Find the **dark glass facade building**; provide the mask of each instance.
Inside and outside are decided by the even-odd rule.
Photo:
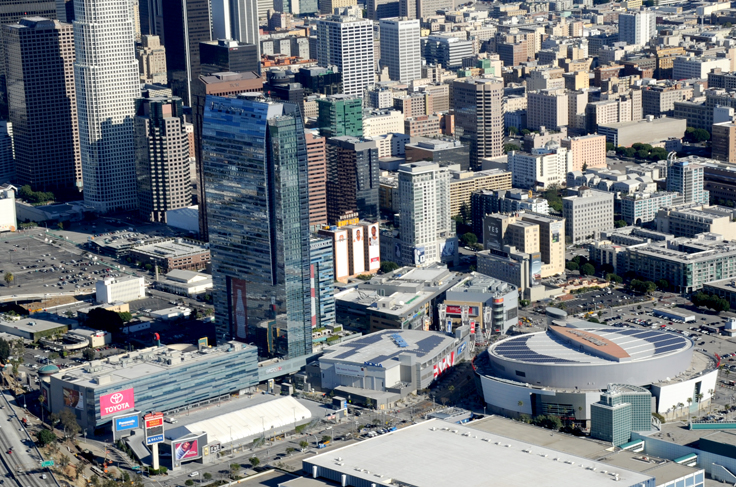
[[[232,40],[217,40],[215,41],[201,42],[199,47],[200,65],[201,74],[208,76],[214,73],[223,72],[235,72],[239,73],[252,72],[259,73],[261,68],[257,45],[253,44],[247,44]]]
[[[271,339],[263,339],[262,329],[287,331],[285,353],[291,358],[311,353],[312,347],[310,251],[307,149],[301,115],[297,105],[268,101],[257,94],[241,94],[236,98],[206,97],[202,135],[204,186],[207,205],[217,333],[256,343],[262,356],[273,354]]]

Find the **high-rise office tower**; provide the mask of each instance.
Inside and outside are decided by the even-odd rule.
[[[74,73],[74,37],[72,25],[53,20],[35,17],[21,19],[19,23],[1,27],[6,56],[6,75],[9,111],[9,120],[13,125],[16,160],[16,179],[20,185],[28,184],[36,191],[72,190],[81,188],[82,180]]]
[[[14,180],[15,172],[14,145],[13,138],[12,123],[5,121],[0,121],[0,183],[6,183]]]
[[[360,218],[369,221],[376,221],[379,217],[378,205],[379,201],[379,177],[378,148],[377,141],[364,141],[354,137],[346,136],[327,138],[327,216],[329,224],[335,224],[347,215],[357,212]]]
[[[457,242],[450,214],[450,183],[451,175],[448,169],[427,161],[400,165],[398,171],[400,204],[400,242],[396,252],[403,265],[411,265],[422,266],[437,262],[457,262]]]
[[[318,119],[317,124],[320,130],[321,135],[328,137],[343,136],[362,137],[363,133],[362,126],[362,100],[358,96],[340,95],[334,95],[324,98],[317,98],[318,112]]]
[[[683,197],[683,203],[708,204],[709,200],[709,191],[704,190],[704,166],[686,161],[678,161],[668,164],[668,169],[666,181],[667,185],[667,191],[680,193]]]
[[[317,21],[317,33],[318,43],[317,58],[321,66],[337,66],[338,70],[342,75],[343,93],[347,95],[356,95],[362,98],[364,87],[375,82],[374,65],[374,50],[373,25],[371,21],[351,16],[342,16],[334,15]]]
[[[159,36],[147,35],[143,35],[140,40],[140,44],[136,46],[136,57],[139,63],[140,78],[142,83],[163,84],[167,83],[167,76],[166,53],[165,47],[161,45]]]
[[[199,207],[199,238],[204,241],[208,240],[207,202],[204,193],[204,177],[202,143],[202,130],[206,98],[210,95],[221,96],[233,96],[240,93],[263,92],[263,82],[259,75],[251,72],[245,73],[229,73],[216,73],[210,76],[201,76],[194,82],[193,89],[192,116],[195,147],[196,169],[198,183],[197,188],[197,203]]]
[[[204,185],[206,194],[218,337],[229,334],[242,341],[256,341],[263,356],[273,352],[271,331],[286,329],[286,355],[295,357],[310,353],[312,349],[310,250],[307,151],[302,120],[297,105],[268,102],[258,94],[241,94],[236,98],[207,97],[203,123]],[[264,327],[268,334],[265,340],[254,340],[263,335]]]
[[[644,46],[653,38],[657,36],[656,21],[656,13],[648,11],[640,11],[633,13],[623,13],[619,15],[619,41],[632,45]]]
[[[355,5],[357,6],[357,0],[319,0],[319,12],[322,14],[328,14],[330,15],[334,13],[334,9],[339,8],[347,7]]]
[[[133,134],[133,119],[135,108],[135,99],[140,96],[138,65],[135,55],[134,35],[131,4],[129,0],[75,0],[75,14],[74,31],[75,53],[74,75],[77,97],[81,159],[85,203],[103,213],[114,210],[131,210],[137,207]]]
[[[367,16],[370,20],[377,21],[383,19],[399,17],[399,0],[367,0],[366,5]]]
[[[211,20],[209,0],[161,0],[162,10],[160,21],[163,32],[156,32],[161,36],[166,50],[168,75],[173,94],[182,98],[186,105],[191,104],[191,84],[200,75],[200,55],[199,50],[200,42],[211,40]]]
[[[256,46],[258,50],[257,55],[260,61],[259,18],[263,16],[259,13],[262,2],[257,0],[212,0],[212,30],[214,39],[235,40],[245,44],[251,44]],[[272,0],[270,8],[273,8]]]
[[[74,0],[56,0],[56,18],[60,21],[66,23],[71,23],[75,20],[74,11]]]
[[[191,181],[189,165],[189,135],[185,126],[182,100],[177,97],[158,97],[136,99],[135,139],[136,168],[139,212],[144,219],[155,222],[166,222],[166,211],[191,206]]]
[[[312,295],[311,319],[313,327],[324,327],[335,324],[334,275],[334,252],[332,239],[318,237],[310,239],[310,270],[315,291]]]
[[[455,121],[456,133],[470,148],[470,164],[472,168],[479,168],[479,159],[487,157],[499,157],[503,154],[504,120],[502,105],[503,87],[503,80],[499,78],[475,78],[469,77],[453,81],[453,106],[455,114]]]
[[[55,0],[14,0],[0,2],[0,26],[17,23],[22,17],[33,17],[37,16],[50,19],[57,19],[57,6]],[[0,36],[0,118],[7,118],[7,106],[4,63],[5,57],[3,50],[2,38]]]
[[[200,72],[204,75],[221,72],[234,72],[238,73],[251,72],[260,73],[260,58],[258,52],[258,46],[253,44],[247,44],[234,40],[220,40],[214,41],[200,42]]]
[[[326,182],[326,147],[325,138],[318,135],[317,131],[307,130],[305,134],[307,147],[308,161],[309,212],[309,220],[310,226],[315,226],[327,224]]]
[[[409,20],[405,18],[391,18],[380,20],[380,59],[381,65],[388,68],[390,80],[406,82],[421,78],[421,65],[420,20]]]

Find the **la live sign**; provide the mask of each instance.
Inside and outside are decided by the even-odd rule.
[[[100,413],[102,417],[121,412],[134,408],[134,388],[130,388],[120,391],[111,393],[100,397]]]

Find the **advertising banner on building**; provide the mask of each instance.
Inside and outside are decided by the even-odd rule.
[[[366,227],[367,236],[366,240],[367,246],[368,266],[367,270],[373,271],[380,268],[380,241],[378,224],[371,224]]]
[[[200,435],[200,436],[192,438],[177,440],[172,443],[172,449],[174,453],[174,460],[178,463],[183,461],[201,458],[203,455],[203,448],[206,443],[206,435]]]
[[[470,321],[470,333],[473,334],[475,333],[475,321]]]
[[[121,412],[134,408],[134,388],[130,388],[124,390],[104,395],[100,397],[100,413],[102,417]]]
[[[163,442],[164,438],[164,417],[163,413],[152,413],[144,417],[146,444],[148,445]]]
[[[552,222],[550,225],[551,243],[557,243],[561,242],[562,237],[564,230],[564,222],[556,221],[558,222]]]
[[[484,221],[484,244],[486,248],[501,250],[503,249],[502,230],[501,221],[494,218],[486,218]]]
[[[530,277],[531,282],[541,279],[541,275],[542,261],[540,252],[536,252],[531,254]]]
[[[363,367],[355,365],[349,364],[335,363],[335,373],[339,375],[354,377],[362,377],[365,375]]]
[[[247,309],[246,282],[241,279],[230,277],[231,302],[232,322],[235,328],[234,333],[238,339],[247,340]]]
[[[450,319],[447,320],[446,328],[446,332],[448,333],[452,333],[452,320]]]
[[[457,238],[449,238],[439,243],[439,254],[443,262],[454,260],[455,255],[457,252],[458,243],[457,245]]]
[[[348,234],[347,230],[343,230],[334,232],[334,255],[335,275],[335,279],[343,278],[349,275],[348,238]]]
[[[446,305],[446,313],[452,315],[458,315],[458,316],[462,314],[462,306],[456,305]],[[469,306],[469,316],[479,316],[479,306]]]
[[[351,275],[360,274],[365,272],[365,240],[364,227],[360,227],[352,228],[350,229],[352,249],[352,268]]]
[[[63,394],[64,406],[80,410],[84,410],[84,398],[80,391],[75,390],[67,388],[62,388]]]
[[[140,427],[139,414],[135,413],[137,414],[132,415],[128,415],[114,418],[113,424],[115,429],[117,432],[135,429]]]
[[[455,352],[451,352],[450,354],[443,358],[436,364],[433,367],[433,373],[434,379],[438,377],[447,370],[454,365],[455,356]]]
[[[415,247],[414,250],[414,264],[416,265],[423,264],[425,261],[425,249],[424,245],[419,247]]]

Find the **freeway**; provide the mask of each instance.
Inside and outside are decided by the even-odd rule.
[[[52,487],[57,485],[52,475],[48,470],[40,466],[42,459],[33,441],[21,423],[16,411],[23,411],[19,408],[13,408],[14,398],[6,393],[3,393],[3,398],[0,403],[0,450],[0,474],[4,482],[10,482],[10,486],[25,487]],[[7,453],[12,447],[12,453]],[[45,474],[47,479],[41,478]]]

